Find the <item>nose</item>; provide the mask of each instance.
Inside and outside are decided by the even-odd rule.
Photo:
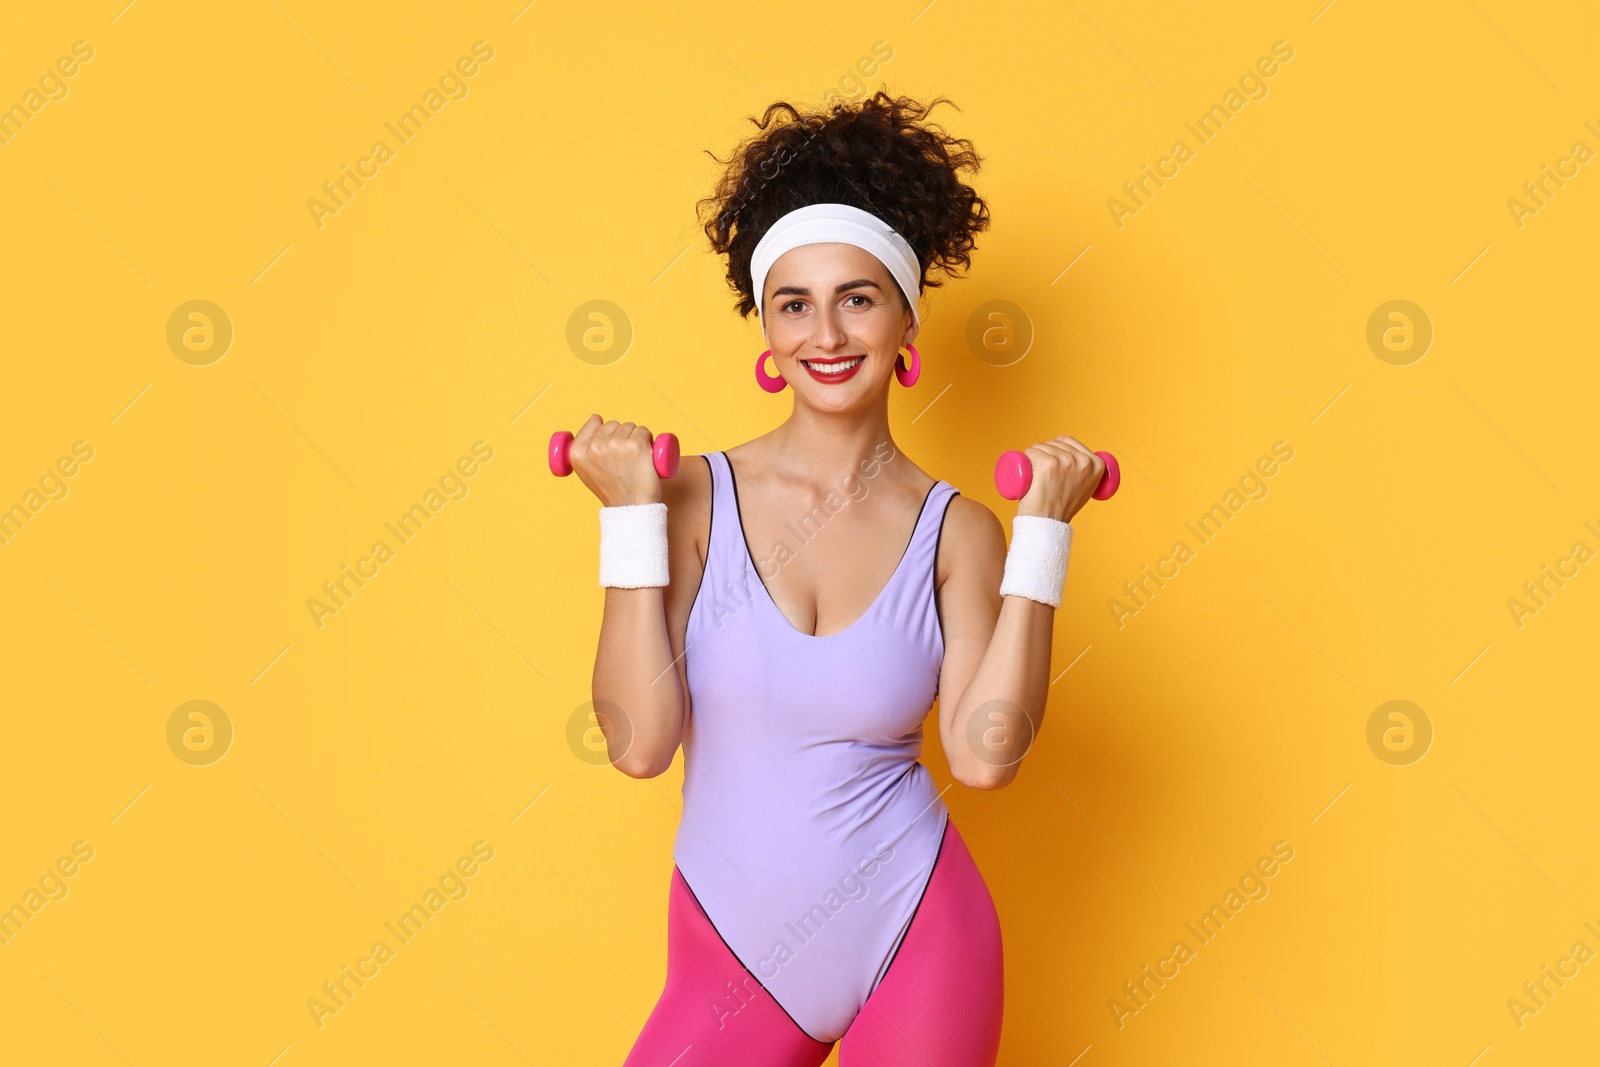
[[[838,309],[833,307],[822,307],[814,319],[815,327],[813,342],[817,348],[826,351],[837,349],[848,340]]]

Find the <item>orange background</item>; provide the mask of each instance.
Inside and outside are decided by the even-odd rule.
[[[1010,519],[990,480],[997,453],[1068,432],[1123,459],[1124,489],[1079,517],[1045,728],[1012,788],[945,794],[996,899],[1006,937],[1005,1064],[1543,1064],[1579,1062],[1600,1036],[1600,976],[1592,962],[1520,1021],[1507,1004],[1600,926],[1593,672],[1600,580],[1573,546],[1600,547],[1592,316],[1600,179],[1571,150],[1600,148],[1595,11],[1581,4],[1231,5],[1207,10],[1108,4],[821,4],[766,12],[735,3],[344,5],[110,2],[18,7],[0,39],[0,101],[29,109],[0,146],[7,254],[0,263],[0,506],[25,508],[0,547],[6,754],[0,904],[39,902],[0,948],[0,1061],[96,1064],[620,1063],[664,980],[666,896],[682,766],[647,782],[584,761],[566,731],[586,699],[600,613],[595,499],[546,470],[547,438],[596,411],[680,435],[686,453],[728,448],[773,427],[789,409],[750,380],[760,331],[738,317],[693,213],[725,156],[766,103],[877,89],[956,101],[934,115],[986,157],[976,183],[994,213],[969,275],[925,300],[922,382],[891,397],[896,443],[920,465]],[[1110,1004],[1280,840],[1294,856],[1137,1014]],[[438,914],[321,1026],[307,1005],[433,888]],[[378,164],[360,161],[481,40],[493,54],[447,82],[425,126]],[[1187,129],[1278,43],[1293,50],[1204,144]],[[579,356],[568,323],[589,300],[615,304],[613,348]],[[1108,605],[1183,540],[1193,555],[1132,615]],[[1123,191],[1183,138],[1193,154],[1140,206]],[[426,524],[380,563],[360,561],[433,488]],[[370,575],[321,625],[306,604],[350,566]],[[306,206],[349,166],[370,175],[331,215]],[[1570,576],[1520,620],[1510,604],[1549,564]],[[1531,215],[1509,206],[1549,165],[1569,176]],[[1231,502],[1223,532],[1203,544],[1185,525]],[[1281,440],[1294,454],[1258,483],[1246,476]],[[926,762],[941,787],[950,781],[930,718]],[[79,40],[93,57],[50,77]]]

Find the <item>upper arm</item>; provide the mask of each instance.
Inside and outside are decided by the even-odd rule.
[[[676,674],[681,687],[685,719],[691,711],[684,644],[688,618],[704,574],[705,555],[708,547],[711,500],[711,483],[708,459],[703,456],[691,456],[684,459],[677,474],[663,483],[663,498],[668,510],[669,583],[664,598],[671,653]]]
[[[936,568],[936,598],[944,641],[944,658],[940,673],[939,696],[942,734],[984,655],[996,628],[1002,601],[999,589],[1003,575],[1006,542],[1002,523],[985,503],[957,494],[949,504],[940,537]]]

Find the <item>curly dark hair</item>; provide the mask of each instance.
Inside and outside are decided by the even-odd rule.
[[[736,148],[725,161],[708,152],[725,169],[712,195],[695,205],[714,252],[727,255],[727,281],[737,295],[736,310],[744,318],[756,309],[759,295],[752,292],[751,257],[762,236],[781,217],[794,209],[825,202],[848,204],[879,216],[904,238],[919,257],[922,286],[937,287],[943,283],[928,278],[935,265],[947,275],[969,267],[976,233],[989,227],[988,205],[958,175],[962,170],[978,171],[982,160],[970,141],[952,137],[936,124],[922,121],[938,103],[955,103],[942,96],[924,105],[909,97],[893,98],[881,89],[861,102],[836,101],[830,111],[804,112],[781,100],[768,106],[761,119],[749,118],[760,130]]]

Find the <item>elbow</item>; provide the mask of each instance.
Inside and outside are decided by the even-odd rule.
[[[672,766],[678,746],[675,742],[670,748],[664,745],[650,746],[632,745],[629,750],[620,757],[611,761],[614,767],[630,777],[637,779],[649,779],[657,777],[666,772]]]
[[[613,766],[624,774],[636,779],[651,779],[657,777],[670,768],[672,761],[670,755],[666,760],[630,755],[613,762]]]
[[[648,717],[631,716],[620,703],[597,694],[592,699],[591,721],[599,728],[585,730],[581,741],[571,741],[575,753],[588,764],[599,765],[601,753],[595,733],[602,735],[604,742],[604,761],[631,778],[650,779],[665,773],[671,766],[682,738],[681,727],[676,736],[662,735],[652,726],[662,717],[653,709]]]
[[[1016,777],[1016,765],[1002,767],[985,764],[980,764],[975,767],[968,767],[952,773],[960,783],[970,788],[986,791],[998,790],[1010,784]]]

